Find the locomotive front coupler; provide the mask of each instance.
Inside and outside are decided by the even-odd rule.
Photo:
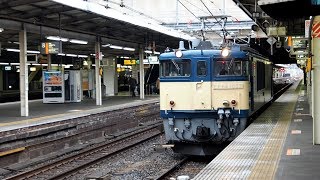
[[[221,125],[223,122],[225,112],[224,109],[218,109],[218,113],[219,119],[217,119],[217,125],[220,130],[221,126]]]

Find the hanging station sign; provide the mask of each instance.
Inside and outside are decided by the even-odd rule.
[[[41,54],[58,54],[58,53],[62,51],[60,51],[61,49],[60,42],[56,41],[58,42],[42,42],[41,45]]]
[[[124,65],[135,65],[136,64],[136,60],[132,59],[133,60],[124,60]]]

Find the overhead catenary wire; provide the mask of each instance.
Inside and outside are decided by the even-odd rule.
[[[187,0],[183,0],[190,4],[194,7],[198,9],[207,14],[209,13],[198,6],[194,4]]]
[[[214,16],[212,12],[210,12],[206,6],[205,6],[209,12],[209,13],[196,5],[187,0],[183,0],[185,1],[193,6],[198,9],[205,13],[210,15],[213,16]],[[214,20],[218,21],[214,23],[214,25],[219,23],[221,25],[217,19]],[[210,27],[206,25],[207,27],[211,29]],[[210,23],[210,21],[206,19],[206,21],[209,21]],[[212,21],[211,23],[213,23]]]
[[[203,1],[204,0],[200,0],[201,2],[205,7],[211,15],[212,16],[213,16],[215,20],[219,23],[220,26],[222,26],[221,22],[217,20],[217,19],[209,9]]]
[[[190,10],[179,0],[177,1],[190,13],[197,19],[200,21],[201,21],[200,18],[199,18]]]
[[[190,13],[197,19],[201,22],[203,21],[190,10],[179,0],[177,1]],[[215,32],[215,33],[221,37],[221,35],[219,33]],[[203,30],[201,30],[201,31],[203,35]],[[191,4],[190,1],[189,3]],[[211,29],[210,26],[209,28]]]
[[[107,2],[110,3],[117,5],[118,5],[123,8],[125,8],[133,12],[142,16],[144,16],[148,18],[156,21],[162,24],[166,24],[166,23],[160,20],[153,17],[133,8],[123,4],[123,1],[120,3],[113,1],[108,0]],[[107,8],[111,8],[112,7],[106,6]],[[113,9],[119,11],[118,9],[112,8]]]

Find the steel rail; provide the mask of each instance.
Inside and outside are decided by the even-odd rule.
[[[187,157],[183,159],[177,163],[165,172],[160,175],[154,179],[157,180],[161,180],[166,178],[164,177],[166,177],[175,171],[182,166],[188,162],[189,162],[189,157],[188,159]]]
[[[95,158],[86,163],[80,164],[78,166],[71,169],[70,170],[64,169],[64,171],[59,173],[53,177],[47,178],[48,179],[60,179],[92,165],[104,159],[121,152],[151,139],[163,133],[161,132],[156,132],[155,129],[157,129],[159,125],[162,125],[162,123],[156,123],[156,124],[132,134],[126,136],[106,143],[93,148],[91,148],[80,153],[52,163],[47,165],[42,166],[38,168],[9,177],[4,180],[12,180],[29,179],[37,176],[41,174],[45,174],[48,171],[53,169],[60,168],[63,166],[78,160],[78,161],[84,158],[91,156],[100,152],[112,146],[117,143],[119,144],[126,141],[141,137],[141,135],[151,132],[151,135],[147,138],[138,141],[132,144],[128,144],[128,145],[117,150],[103,155],[97,158]]]

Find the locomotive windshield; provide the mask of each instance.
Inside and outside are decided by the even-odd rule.
[[[180,60],[178,61],[174,60],[166,61],[162,61],[160,65],[160,76],[165,77],[174,77],[178,76],[182,77],[186,77],[190,76],[191,72],[191,61],[186,59],[184,60]]]
[[[229,60],[221,59],[217,59],[214,63],[214,75],[217,76],[247,76],[248,74],[248,61],[244,61],[243,59],[237,59],[233,58]]]

